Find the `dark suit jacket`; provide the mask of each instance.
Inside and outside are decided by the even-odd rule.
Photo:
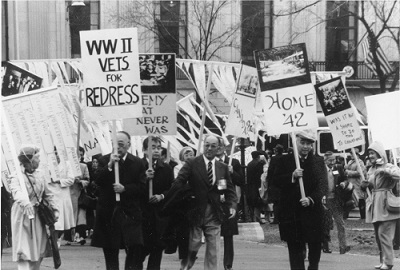
[[[236,209],[237,202],[237,198],[234,186],[232,183],[230,174],[227,165],[217,161],[215,163],[216,184],[210,185],[208,181],[207,171],[203,156],[203,155],[187,160],[181,169],[174,183],[172,190],[177,189],[182,189],[187,182],[192,189],[195,196],[196,211],[198,215],[192,215],[190,222],[194,225],[200,225],[204,217],[206,208],[209,202],[212,206],[215,214],[221,223],[224,219],[224,214],[220,200],[220,193],[218,193],[217,182],[220,179],[227,179],[227,188],[224,193],[227,207]]]
[[[345,181],[348,179],[345,175],[343,166],[339,164],[337,164],[333,166],[332,170],[334,178],[334,184],[335,188],[334,191],[335,195],[335,199],[339,201],[339,204],[344,205],[347,200],[351,199],[352,190],[346,190],[346,188],[343,188],[339,185],[343,182],[346,182],[346,186],[349,184]]]
[[[229,219],[225,218],[225,219],[221,226],[221,236],[239,235],[238,234],[238,228],[237,219],[237,215],[233,218]],[[232,162],[233,172],[231,175],[232,180],[234,185],[241,186],[245,185],[244,184],[244,179],[240,162],[236,159],[232,159]],[[229,209],[228,207],[224,207],[224,209],[226,217],[229,217]],[[229,157],[225,156],[224,162],[225,164],[229,164]]]
[[[116,202],[116,194],[113,189],[113,185],[115,181],[114,169],[109,172],[108,165],[110,155],[103,156],[99,162],[101,168],[96,181],[98,188],[98,200],[96,212],[96,220],[93,237],[91,245],[96,247],[119,248],[124,248],[136,244],[143,244],[142,223],[142,211],[141,207],[142,197],[145,193],[145,168],[140,158],[134,156],[128,153],[126,160],[120,169],[120,182],[125,188],[125,192],[120,194],[120,202],[118,208]],[[114,214],[116,207],[120,210]]]
[[[165,243],[162,241],[162,237],[168,224],[168,218],[160,216],[160,212],[162,209],[164,201],[162,200],[161,202],[153,204],[148,203],[149,199],[148,195],[149,193],[149,186],[148,181],[146,185],[146,190],[144,198],[143,217],[144,245],[150,247],[164,247]],[[153,187],[153,195],[159,194],[158,195],[162,194],[165,196],[169,190],[171,186],[174,179],[173,169],[167,164],[157,159],[156,165],[154,170]],[[147,171],[148,168],[148,162],[146,158],[141,159]]]
[[[327,171],[323,158],[315,156],[310,152],[305,162],[300,162],[301,168],[304,169],[303,174],[303,181],[306,196],[311,198],[314,203],[308,207],[303,207],[299,202],[301,198],[300,188],[298,182],[292,183],[292,174],[296,167],[294,155],[284,155],[279,160],[273,178],[273,183],[281,189],[279,223],[281,239],[285,241],[294,241],[317,242],[321,241],[322,229],[322,197],[326,194],[327,188]]]

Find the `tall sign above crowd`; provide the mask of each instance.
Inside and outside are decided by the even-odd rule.
[[[80,32],[82,62],[84,73],[85,91],[83,103],[86,107],[86,114],[87,120],[93,121],[100,120],[111,120],[127,118],[133,118],[142,116],[142,102],[141,98],[139,62],[137,32],[137,28],[124,28],[122,29],[92,30]]]
[[[261,97],[264,107],[265,121],[267,132],[270,136],[293,132],[308,129],[316,129],[318,126],[316,110],[316,100],[314,92],[314,88],[311,82],[305,43],[301,43],[268,49],[255,51],[254,54],[261,90]]]

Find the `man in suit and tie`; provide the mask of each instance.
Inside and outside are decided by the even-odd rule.
[[[125,249],[126,253],[125,269],[140,270],[142,265],[141,256],[143,242],[142,225],[142,213],[141,202],[146,189],[145,168],[141,159],[127,152],[131,145],[130,140],[130,135],[123,131],[117,132],[118,154],[109,154],[101,158],[99,162],[101,168],[98,176],[95,180],[98,187],[99,191],[96,213],[96,220],[91,245],[95,247],[99,247],[103,249],[107,270],[119,270],[119,264],[118,255],[120,249]],[[120,182],[116,184],[115,179],[114,165],[116,162],[119,166],[119,176]],[[120,194],[120,202],[116,203],[116,194]]]
[[[202,244],[201,241],[202,235],[204,232],[206,244],[206,252],[204,260],[204,270],[216,270],[218,266],[218,258],[220,242],[221,223],[224,221],[224,215],[223,206],[219,196],[224,195],[226,204],[229,211],[229,218],[234,218],[236,211],[237,197],[235,191],[227,165],[215,160],[220,144],[219,140],[215,135],[210,135],[204,138],[203,154],[192,159],[187,160],[176,178],[173,189],[182,189],[187,182],[192,189],[195,196],[196,207],[192,212],[189,218],[191,225],[189,241],[189,252],[187,262],[183,269],[191,269],[197,257],[197,253]]]
[[[234,250],[233,235],[237,235],[239,234],[238,230],[237,217],[229,219],[225,219],[221,226],[221,235],[224,239],[224,255],[223,264],[225,270],[232,270],[234,255]],[[244,179],[241,165],[239,160],[232,158],[231,165],[228,165],[229,172],[233,183],[235,186],[235,190],[237,187],[239,188],[244,185]],[[229,157],[225,155],[225,143],[223,139],[219,137],[220,143],[220,147],[217,154],[217,160],[225,164],[229,164]],[[228,207],[223,209],[226,211],[229,211]]]

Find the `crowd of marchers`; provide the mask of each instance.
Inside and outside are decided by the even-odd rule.
[[[54,226],[59,245],[85,245],[89,238],[91,245],[102,249],[107,270],[119,270],[119,250],[126,250],[124,269],[142,270],[160,270],[163,254],[177,254],[180,263],[175,269],[190,270],[195,263],[201,246],[205,244],[204,270],[216,270],[220,264],[226,269],[234,269],[234,236],[239,233],[238,222],[253,222],[278,224],[281,239],[287,243],[289,261],[291,269],[306,269],[305,261],[308,257],[308,269],[318,269],[322,251],[330,254],[330,232],[335,224],[337,228],[340,254],[349,253],[350,247],[346,241],[345,221],[355,206],[359,208],[360,218],[373,225],[379,253],[379,265],[369,267],[382,270],[392,269],[394,259],[393,250],[399,248],[400,210],[390,206],[388,201],[399,195],[400,168],[395,164],[391,164],[381,143],[375,142],[370,145],[364,161],[357,152],[345,159],[328,150],[323,157],[315,155],[313,149],[316,138],[310,130],[296,132],[296,145],[286,150],[279,144],[272,150],[251,152],[252,160],[246,166],[227,154],[225,140],[217,135],[206,135],[203,141],[201,154],[190,147],[181,147],[178,161],[172,158],[158,136],[148,136],[142,143],[143,157],[138,157],[130,153],[132,137],[124,131],[118,131],[116,137],[117,143],[113,153],[88,158],[82,148],[80,164],[82,176],[72,177],[69,162],[61,162],[55,148],[54,152],[58,163],[59,179],[53,179],[44,174],[40,166],[40,149],[34,145],[23,145],[18,154],[21,174],[10,175],[2,181],[2,247],[12,246],[12,258],[20,269],[39,269],[43,258],[52,256],[57,246],[49,243],[48,230],[39,217],[38,204],[45,199],[53,211],[56,219]],[[218,257],[221,238],[223,239],[223,258]]]

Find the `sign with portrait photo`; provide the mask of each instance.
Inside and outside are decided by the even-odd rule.
[[[259,90],[259,83],[256,69],[252,67],[243,65],[240,72],[240,75],[236,92],[233,97],[229,116],[226,124],[225,133],[231,135],[241,138],[253,138],[255,133],[254,118],[255,105],[256,99],[256,95]]]
[[[293,132],[308,129],[316,129],[318,125],[316,110],[316,100],[313,87],[310,76],[306,48],[304,43],[301,43],[257,51],[254,54],[261,90],[261,101],[263,105],[266,130],[270,136]]]
[[[133,119],[123,119],[123,129],[133,135],[175,135],[177,130],[176,127],[176,86],[175,63],[175,54],[139,54],[140,71],[140,75],[142,98],[143,116]]]
[[[346,88],[342,81],[341,77],[337,77],[315,85],[317,96],[331,132],[333,139],[335,148],[340,151],[350,148],[358,146],[365,143],[365,140],[356,117],[356,113],[352,107],[350,101]]]
[[[9,62],[3,62],[2,66],[5,70],[2,81],[2,96],[6,96],[13,95],[30,91],[40,89],[42,84],[42,78],[32,73]]]

